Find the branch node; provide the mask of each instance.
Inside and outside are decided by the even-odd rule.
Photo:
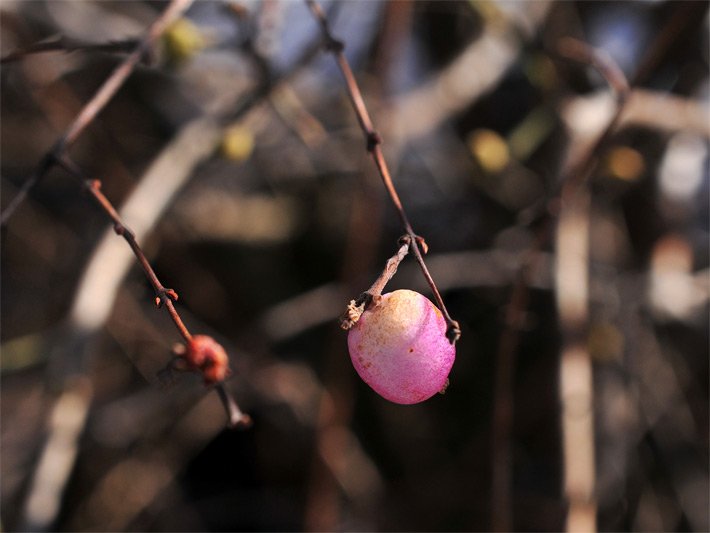
[[[343,41],[338,39],[334,37],[328,33],[324,37],[324,47],[329,51],[338,54],[344,52],[345,45]]]
[[[52,148],[51,150],[44,155],[40,161],[38,167],[48,169],[55,165],[65,166],[65,162],[62,156],[63,146],[59,140]]]
[[[376,147],[382,143],[382,139],[380,135],[377,131],[372,130],[366,132],[366,148],[368,152],[372,152]]]
[[[163,287],[157,290],[157,294],[155,298],[156,307],[161,308],[163,304],[167,303],[168,300],[174,302],[178,300],[178,296],[177,292],[172,289]]]
[[[400,247],[405,245],[409,246],[411,242],[411,239],[410,235],[406,234],[400,237],[397,242]]]
[[[457,321],[452,319],[448,327],[446,332],[446,336],[449,341],[452,345],[456,343],[459,339],[461,335],[461,330],[459,325]]]
[[[421,250],[424,255],[426,255],[427,254],[429,249],[428,245],[425,240],[424,237],[419,236],[415,236],[415,239],[417,244]]]

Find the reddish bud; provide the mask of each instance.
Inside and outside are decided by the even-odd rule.
[[[191,370],[202,373],[206,385],[210,385],[224,380],[230,374],[228,357],[224,348],[211,337],[204,335],[196,335],[187,343],[186,352],[182,357],[185,361]]]
[[[422,251],[422,252],[425,256],[427,254],[429,249],[428,245],[423,237],[417,235],[416,240],[417,242]]]

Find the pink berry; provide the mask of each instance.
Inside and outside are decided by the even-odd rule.
[[[378,304],[365,311],[348,333],[348,344],[351,360],[359,376],[382,397],[396,403],[412,404],[424,401],[443,389],[455,358],[455,348],[446,337],[446,322],[438,308],[424,296],[411,290],[397,290],[391,293],[384,294]]]

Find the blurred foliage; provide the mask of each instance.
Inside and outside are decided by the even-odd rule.
[[[573,36],[607,52],[630,78],[643,66],[640,87],[650,99],[618,127],[591,180],[592,206],[588,345],[594,360],[597,519],[600,531],[708,531],[708,228],[708,14],[706,2],[397,1],[393,2],[324,2],[336,36],[343,39],[413,226],[428,242],[431,271],[463,332],[447,393],[415,407],[388,404],[355,377],[336,318],[377,276],[403,232],[370,161],[332,56],[306,52],[319,38],[318,28],[302,2],[198,2],[164,37],[154,62],[140,66],[70,152],[119,207],[136,190],[154,158],[193,120],[209,114],[227,125],[143,244],[162,282],[180,293],[178,305],[191,330],[212,334],[227,347],[235,374],[227,385],[256,423],[249,432],[224,431],[224,411],[196,376],[185,375],[164,389],[155,378],[179,338],[167,316],[154,309],[152,291],[137,267],[122,281],[108,322],[89,339],[86,358],[69,341],[67,318],[84,270],[109,224],[76,182],[57,169],[35,188],[2,232],[2,429],[2,529],[25,528],[34,472],[50,434],[58,386],[68,374],[90,383],[93,396],[51,529],[61,531],[323,530],[490,531],[496,362],[516,272],[537,231],[535,214],[558,192],[563,169],[607,124],[616,100],[594,68],[559,59],[553,48],[561,37]],[[515,356],[510,467],[513,530],[557,531],[565,526],[558,370],[561,335],[553,291],[552,245],[548,238],[533,277]],[[6,205],[43,155],[123,56],[90,51],[37,54],[2,66],[1,82],[2,206]],[[57,34],[97,43],[140,36],[163,2],[4,1],[0,7],[2,56]],[[411,257],[388,286],[430,292]],[[287,84],[267,94],[272,83],[295,67]],[[474,67],[455,70],[464,58]]]

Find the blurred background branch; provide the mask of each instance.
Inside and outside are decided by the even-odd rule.
[[[215,338],[232,356],[233,377],[225,384],[255,421],[250,432],[225,432],[223,407],[194,375],[165,390],[155,375],[168,361],[174,327],[152,304],[153,291],[123,243],[64,171],[51,169],[2,228],[2,256],[0,484],[3,529],[153,531],[224,530],[561,531],[581,515],[587,528],[633,531],[708,531],[709,142],[707,2],[322,1],[333,34],[348,44],[343,52],[381,135],[391,177],[413,223],[432,248],[426,264],[462,334],[446,394],[417,406],[399,407],[376,396],[353,372],[337,320],[345,304],[378,277],[403,229],[363,144],[334,59],[323,54],[320,28],[303,2],[261,2],[196,2],[173,22],[71,147],[71,158],[89,176],[101,178],[104,195],[114,201],[162,281],[180,291],[180,312],[186,324]],[[107,79],[127,59],[110,44],[137,41],[168,4],[151,2],[6,2],[0,4],[0,57],[64,42],[63,50],[30,53],[3,64],[0,133],[2,212]],[[620,115],[617,97],[591,62],[570,61],[553,52],[562,39],[573,39],[608,58],[633,83]],[[405,259],[387,287],[428,290],[417,264]],[[562,204],[557,198],[574,173],[584,193],[567,188]],[[592,153],[593,167],[576,172]],[[581,309],[578,333],[572,315]]]

